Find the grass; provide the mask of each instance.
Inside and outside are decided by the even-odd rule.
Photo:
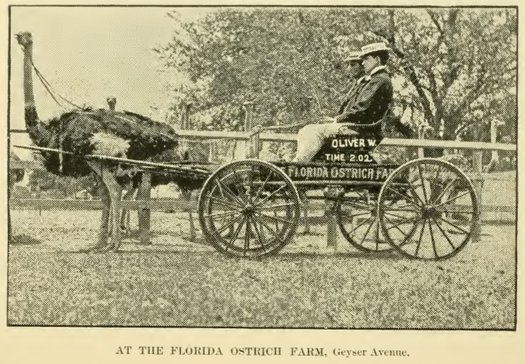
[[[471,243],[453,259],[440,262],[410,260],[395,254],[363,254],[347,248],[345,252],[331,253],[323,248],[325,236],[299,235],[295,242],[278,255],[261,261],[250,261],[228,258],[205,246],[189,243],[179,237],[187,226],[173,214],[154,213],[153,229],[162,233],[154,237],[154,245],[148,247],[127,243],[121,253],[93,254],[77,253],[70,251],[93,242],[98,221],[96,212],[56,212],[14,211],[12,216],[14,235],[28,236],[42,243],[26,245],[20,243],[9,246],[8,319],[9,325],[180,326],[258,327],[400,328],[487,329],[512,329],[515,324],[515,300],[514,227],[484,227],[485,234],[480,243]],[[340,238],[340,245],[349,245]]]

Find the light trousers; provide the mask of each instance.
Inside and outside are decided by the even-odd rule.
[[[332,123],[311,124],[304,127],[297,133],[297,153],[295,159],[292,161],[299,162],[307,162],[312,160],[312,159],[321,148],[325,140],[330,137],[337,134],[354,135],[359,133],[351,129],[344,123],[340,123],[330,122]]]

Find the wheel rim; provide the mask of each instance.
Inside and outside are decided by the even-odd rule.
[[[390,175],[380,192],[378,208],[378,216],[382,231],[387,241],[398,251],[407,256],[420,259],[437,260],[449,258],[458,253],[467,243],[470,239],[479,215],[478,203],[475,191],[471,182],[463,172],[453,165],[444,161],[432,159],[425,159],[409,162],[400,167]]]
[[[338,201],[337,210],[337,220],[341,231],[343,235],[350,244],[361,251],[370,252],[388,251],[393,249],[391,245],[386,242],[380,230],[379,223],[377,217],[377,195],[370,195],[366,192],[360,191],[354,191],[347,194]]]
[[[275,253],[287,244],[295,232],[300,214],[298,194],[291,180],[279,169],[269,163],[256,160],[248,160],[229,163],[213,174],[204,185],[199,198],[199,219],[204,236],[215,248],[224,253],[240,257],[259,257]]]

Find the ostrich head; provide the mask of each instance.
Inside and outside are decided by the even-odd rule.
[[[33,44],[32,35],[30,32],[19,32],[21,33],[17,33],[15,36],[19,44],[24,48],[25,48]]]
[[[108,103],[109,108],[111,111],[115,111],[116,101],[116,97],[112,96],[108,96],[106,99],[107,105]]]

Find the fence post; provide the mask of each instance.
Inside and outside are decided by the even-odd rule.
[[[209,148],[208,159],[209,162],[212,162],[216,160],[217,154],[217,146],[216,141],[212,140],[208,143]]]
[[[490,131],[491,143],[496,143],[497,139],[497,137],[498,127],[502,125],[502,123],[500,120],[493,118],[490,122]],[[493,150],[491,154],[491,164],[498,164],[499,162],[499,154],[497,150]]]
[[[303,205],[304,227],[304,234],[310,234],[311,230],[311,228],[309,220],[309,213],[308,215],[309,207],[309,202],[308,198],[305,197],[303,201]]]
[[[338,230],[336,214],[336,205],[337,207],[336,197],[342,193],[342,189],[337,186],[328,186],[324,191],[324,195],[326,199],[326,206],[325,215],[327,219],[327,235],[326,237],[327,247],[337,249],[337,238]]]
[[[181,104],[182,113],[181,114],[181,129],[185,130],[190,129],[190,125],[189,118],[191,107],[192,107],[192,103],[188,101],[183,101]]]
[[[193,216],[193,210],[191,204],[191,197],[192,191],[190,190],[181,190],[181,194],[183,198],[186,203],[186,208],[185,206],[184,211],[188,213],[189,229],[189,235],[188,240],[192,242],[195,242],[196,238],[196,231]]]
[[[480,214],[479,218],[475,223],[472,236],[472,242],[476,243],[480,241],[481,235],[482,211],[482,192],[483,186],[482,163],[483,151],[479,150],[475,150],[473,153],[473,168],[475,175],[473,182],[475,190],[477,195],[478,201],[478,205],[480,208]]]
[[[150,232],[151,230],[151,211],[150,207],[151,195],[151,174],[146,172],[142,173],[142,180],[139,187],[137,194],[137,199],[142,201],[143,205],[139,207],[138,212],[138,216],[139,234],[140,244],[150,244],[150,240],[151,236]]]
[[[422,140],[425,139],[425,133],[426,129],[428,126],[428,124],[420,124],[418,130],[418,139]],[[417,150],[418,158],[423,158],[425,157],[424,152],[424,148],[419,146]]]
[[[254,133],[250,135],[248,143],[245,146],[245,154],[247,158],[259,158],[259,133]],[[246,101],[248,102],[244,102],[243,106],[245,110],[245,125],[244,127],[245,131],[250,132],[252,131],[254,126],[253,123],[253,117],[254,103],[250,101]]]

